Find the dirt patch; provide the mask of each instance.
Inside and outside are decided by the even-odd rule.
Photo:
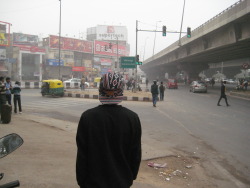
[[[136,182],[141,183],[152,185],[159,188],[173,187],[177,188],[190,187],[213,187],[214,185],[206,181],[206,175],[204,170],[201,164],[201,160],[197,157],[177,155],[178,156],[171,156],[143,161],[141,162],[140,169]],[[162,168],[156,167],[150,167],[147,163],[156,163],[162,165],[166,163],[166,167]]]

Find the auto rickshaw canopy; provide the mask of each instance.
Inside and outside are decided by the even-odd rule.
[[[49,88],[52,88],[50,89],[55,88],[60,88],[64,87],[63,82],[61,80],[55,79],[51,79],[47,80],[42,80],[43,83],[48,83],[49,84]]]

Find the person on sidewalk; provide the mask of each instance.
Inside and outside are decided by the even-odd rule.
[[[152,98],[153,106],[156,107],[156,103],[158,98],[158,93],[159,95],[158,91],[158,87],[157,82],[158,81],[154,80],[152,86],[151,84],[151,88]]]
[[[5,103],[6,105],[6,88],[4,82],[4,77],[0,77],[0,114],[1,116],[2,107]]]
[[[165,86],[164,86],[162,81],[160,87],[159,85],[160,97],[160,101],[163,101],[164,99]]]
[[[226,89],[225,85],[226,83],[226,81],[223,81],[221,84],[221,94],[219,100],[217,104],[217,106],[221,106],[220,103],[221,99],[224,98],[227,106],[230,106],[227,101],[227,97],[225,93]]]
[[[7,76],[5,84],[6,90],[6,98],[9,105],[11,105],[11,98],[12,98],[11,94],[12,86],[10,80],[9,76],[8,78]]]
[[[141,159],[141,124],[138,115],[134,112],[118,104],[122,102],[123,96],[124,82],[122,76],[116,73],[106,73],[101,79],[99,89],[99,99],[102,105],[89,109],[82,113],[78,126],[76,137],[77,148],[76,169],[76,177],[78,184],[81,188],[130,188],[137,176]]]
[[[16,81],[14,86],[12,90],[12,94],[14,95],[13,99],[14,103],[14,113],[17,113],[17,103],[18,105],[20,115],[22,113],[21,100],[21,96],[20,94],[21,90],[20,86],[20,82]]]

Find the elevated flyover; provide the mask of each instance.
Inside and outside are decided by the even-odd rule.
[[[140,68],[146,73],[149,79],[165,79],[165,73],[169,73],[170,77],[174,77],[178,71],[184,71],[189,79],[197,79],[200,72],[209,68],[209,64],[225,62],[225,61],[241,59],[250,57],[250,0],[241,0],[200,26],[192,31],[192,37],[188,38],[185,36],[163,50],[146,60]]]

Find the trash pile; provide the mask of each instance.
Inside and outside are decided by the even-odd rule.
[[[193,167],[194,169],[193,160],[191,159],[189,159],[185,157],[182,157],[178,155],[179,156],[174,156],[166,157],[165,159],[167,162],[168,158],[171,164],[171,165],[166,164],[168,163],[162,162],[164,163],[152,162],[148,162],[147,164],[148,166],[153,168],[158,171],[158,175],[165,181],[170,181],[174,179],[180,179],[191,180],[190,171]]]

